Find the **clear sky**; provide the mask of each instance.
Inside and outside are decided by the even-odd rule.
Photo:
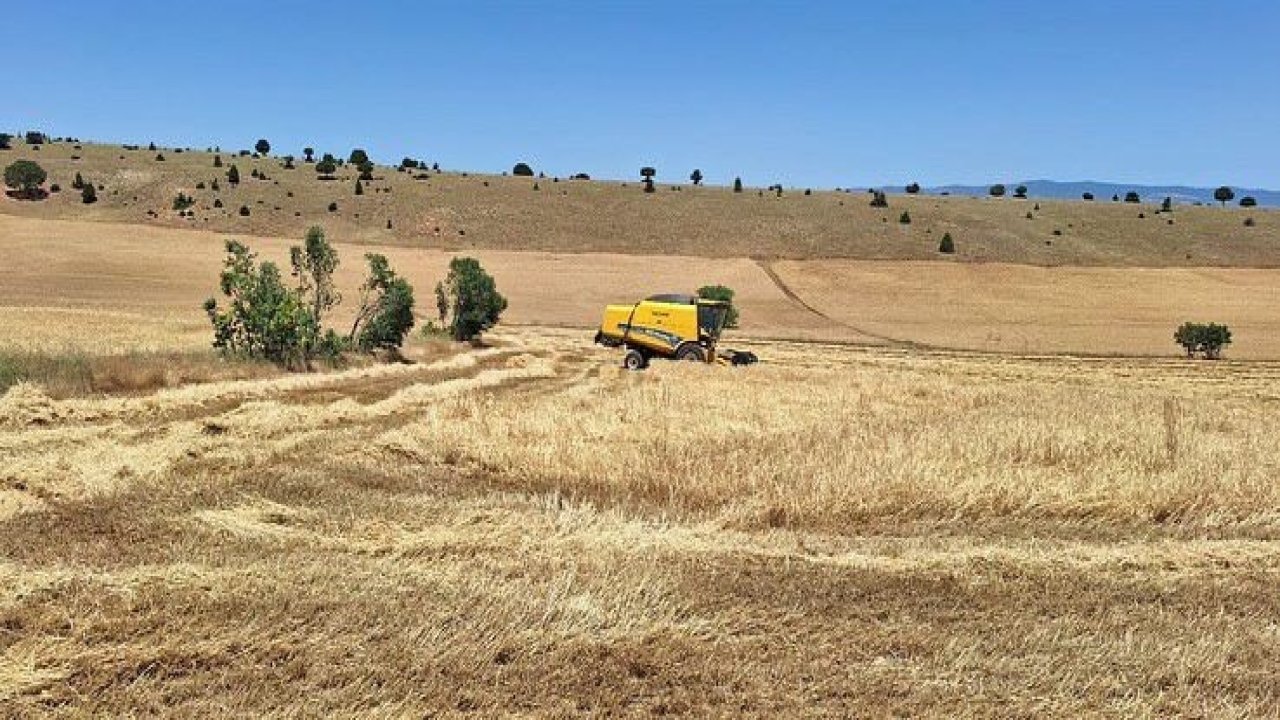
[[[0,35],[7,66],[0,89],[0,127],[111,141],[242,148],[265,136],[278,153],[299,154],[304,145],[344,155],[358,145],[384,163],[410,154],[455,169],[500,172],[520,159],[549,174],[631,178],[642,164],[658,167],[659,179],[679,180],[699,166],[710,182],[829,187],[917,181],[927,185],[1039,178],[1280,188],[1280,1],[1162,2],[1095,0],[800,2],[239,2],[84,2],[61,0],[5,13]]]

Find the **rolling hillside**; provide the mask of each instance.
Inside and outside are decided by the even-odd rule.
[[[12,149],[0,152],[0,164],[27,157],[40,163],[62,190],[39,202],[0,198],[0,213],[37,218],[103,221],[261,236],[299,237],[307,225],[321,222],[341,241],[442,249],[528,250],[775,259],[847,258],[852,259],[937,260],[939,240],[945,232],[955,237],[958,261],[993,261],[1035,265],[1280,267],[1280,213],[1259,208],[1178,207],[1172,214],[1159,214],[1157,205],[1066,201],[1027,201],[927,196],[890,196],[888,208],[871,208],[865,192],[787,190],[781,197],[753,187],[738,195],[726,188],[657,183],[656,192],[645,194],[639,181],[614,182],[411,171],[379,166],[359,197],[355,195],[356,169],[340,166],[333,180],[320,180],[313,165],[298,162],[295,170],[284,169],[280,158],[221,155],[226,166],[214,168],[214,153],[57,142],[34,148],[16,140]],[[101,188],[95,204],[85,205],[71,186],[76,173]],[[172,203],[180,192],[195,198],[189,216],[180,215]],[[242,179],[237,187],[227,181],[226,172],[234,163]]]

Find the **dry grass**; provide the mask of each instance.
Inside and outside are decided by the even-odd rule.
[[[34,217],[110,221],[170,228],[196,228],[240,235],[300,237],[308,225],[322,221],[335,235],[354,242],[436,249],[531,250],[709,257],[935,259],[942,234],[949,231],[957,239],[958,259],[1051,265],[1275,267],[1280,214],[1268,209],[1179,208],[1171,217],[1156,213],[1157,205],[1041,201],[1032,221],[1025,218],[1035,201],[893,196],[887,211],[869,207],[866,193],[790,192],[781,199],[751,191],[736,195],[725,188],[683,188],[678,193],[660,181],[658,193],[644,195],[638,182],[590,182],[449,173],[419,179],[381,167],[363,196],[354,196],[355,170],[343,168],[332,182],[318,180],[313,166],[300,164],[295,171],[282,170],[278,159],[222,158],[237,165],[244,182],[232,190],[208,153],[163,151],[167,161],[155,162],[155,152],[123,150],[117,146],[52,144],[35,153],[20,142],[4,154],[6,161],[27,156],[40,162],[64,191],[41,203],[22,202],[0,197],[0,212]],[[98,203],[86,207],[69,185],[76,172],[104,187]],[[196,197],[195,218],[179,218],[170,205],[178,191]],[[194,187],[219,179],[220,193]],[[249,178],[254,167],[268,173],[267,182]],[[896,222],[903,209],[914,218],[909,226]],[[237,213],[242,204],[252,211],[247,219]],[[1256,227],[1244,228],[1244,217],[1254,217]],[[330,201],[338,203],[338,212],[327,212]],[[350,149],[330,148],[338,156]]]
[[[663,714],[738,716],[850,715],[1265,716],[1280,702],[1280,602],[1273,591],[1280,576],[1280,451],[1274,441],[1280,369],[1266,364],[1045,359],[766,344],[768,363],[745,370],[662,364],[643,374],[621,373],[613,353],[577,349],[571,332],[509,333],[498,348],[427,363],[172,389],[137,398],[51,400],[29,385],[0,398],[0,695],[12,714],[188,715]]]
[[[92,355],[74,350],[62,353],[27,351],[0,351],[0,394],[19,383],[31,383],[41,385],[52,398],[60,398],[97,394],[136,394],[189,384],[275,376],[281,372],[272,364],[222,356],[211,351],[167,352],[127,352],[122,354]]]

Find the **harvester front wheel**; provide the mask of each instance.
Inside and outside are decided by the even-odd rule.
[[[628,349],[625,355],[623,365],[627,370],[636,371],[644,369],[647,365],[647,358],[638,349]]]
[[[701,346],[694,344],[686,344],[678,349],[676,356],[676,360],[702,362],[706,362],[706,352]]]

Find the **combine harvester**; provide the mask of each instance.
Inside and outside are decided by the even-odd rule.
[[[635,304],[606,306],[602,323],[595,337],[595,342],[610,347],[626,347],[623,365],[629,370],[645,369],[653,357],[732,365],[748,365],[759,361],[753,352],[729,350],[717,351],[717,345],[729,311],[729,303],[682,294],[661,294],[651,296]]]

